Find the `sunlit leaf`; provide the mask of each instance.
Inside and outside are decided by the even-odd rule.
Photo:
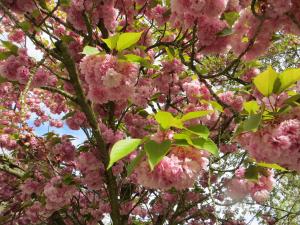
[[[270,96],[273,92],[274,86],[276,81],[278,77],[278,73],[271,67],[268,67],[268,69],[255,77],[253,81],[256,87],[259,91],[261,93],[265,96]]]
[[[173,116],[171,113],[162,111],[159,111],[155,116],[156,121],[158,122],[163,129],[169,129],[171,127],[183,128],[182,121],[174,117]]]
[[[119,39],[118,37],[117,45],[116,47],[117,51],[122,51],[132,46],[137,43],[140,39],[142,34],[142,32],[137,32],[139,33],[133,32],[127,32],[129,33],[124,33],[120,34]]]
[[[158,143],[154,141],[150,140],[151,141],[146,142],[144,146],[146,153],[148,157],[148,161],[151,169],[152,171],[154,168],[163,158],[169,151],[170,150],[171,142],[168,140],[161,143]]]
[[[91,55],[96,55],[100,53],[100,52],[97,48],[89,46],[85,46],[83,50],[83,54],[90,56]]]
[[[116,142],[113,146],[110,155],[110,161],[108,167],[108,169],[116,162],[125,157],[135,150],[136,150],[139,145],[140,145],[142,140],[140,139],[126,139]]]

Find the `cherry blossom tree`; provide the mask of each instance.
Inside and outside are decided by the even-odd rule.
[[[300,0],[0,0],[1,31],[0,63],[0,224],[7,225],[49,224],[54,225],[95,225],[114,224],[192,225],[300,224],[299,184],[300,160]]]

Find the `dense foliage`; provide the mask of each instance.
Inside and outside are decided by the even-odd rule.
[[[256,224],[300,224],[299,184],[300,158],[300,37],[300,0],[294,0],[0,0],[1,23],[0,72],[0,224],[24,225],[37,224],[70,225],[139,224],[170,225],[181,224],[195,225],[214,224],[233,225]]]

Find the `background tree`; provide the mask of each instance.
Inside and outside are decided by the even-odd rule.
[[[63,224],[89,225],[100,224],[153,224],[158,225],[193,224],[299,224],[300,206],[299,202],[300,138],[299,84],[300,76],[299,62],[300,4],[297,0],[71,0],[0,0],[1,23],[0,76],[0,201],[0,224]]]

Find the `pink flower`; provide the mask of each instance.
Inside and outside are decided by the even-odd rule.
[[[260,203],[264,203],[269,197],[269,191],[264,189],[259,191],[258,191],[253,194],[252,197],[256,202],[262,204]]]
[[[172,149],[169,155],[164,157],[160,163],[151,172],[147,161],[142,161],[138,167],[136,168],[135,173],[137,179],[137,183],[149,188],[153,188],[167,190],[173,187],[179,190],[191,187],[197,179],[202,173],[206,168],[208,164],[208,160],[204,157],[201,151],[195,149],[189,148],[177,147]]]

